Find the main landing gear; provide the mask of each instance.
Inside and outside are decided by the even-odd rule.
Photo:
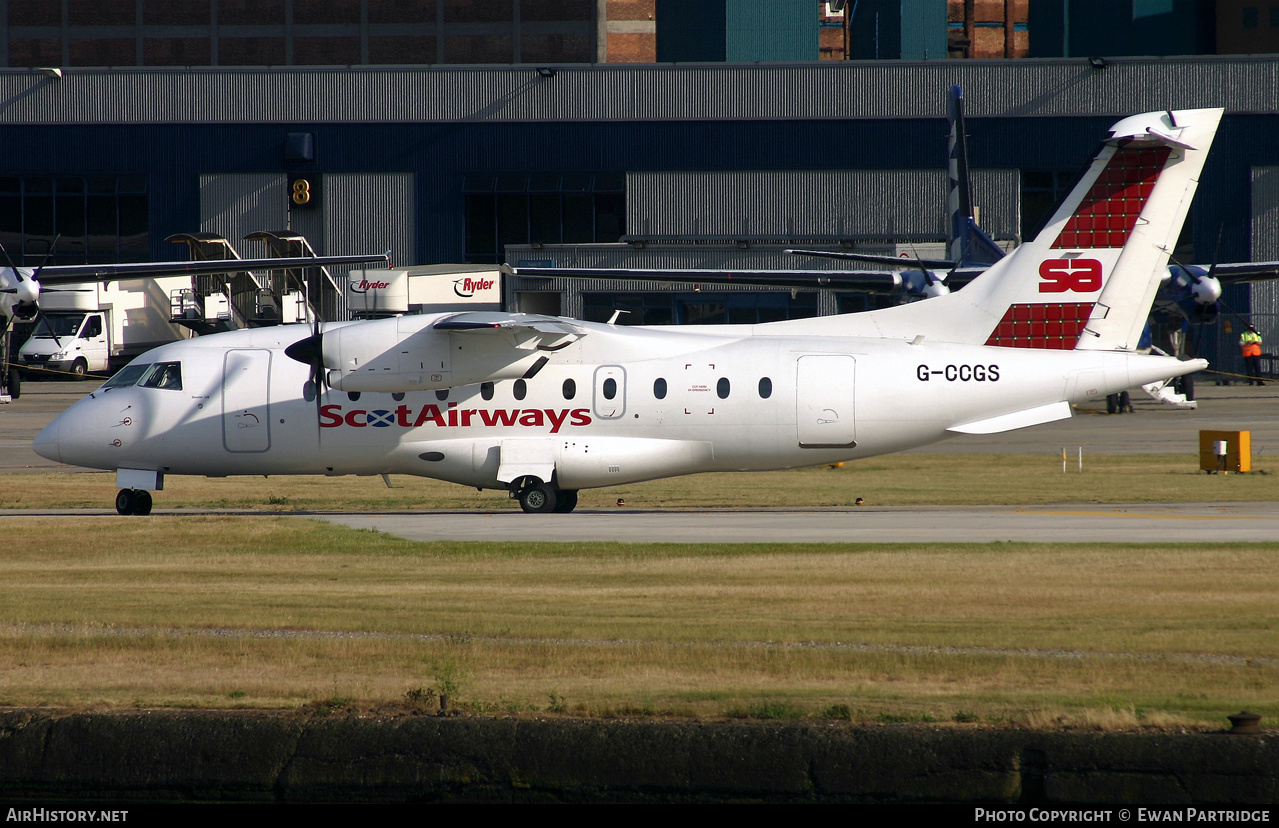
[[[144,516],[150,514],[152,507],[152,496],[148,490],[122,489],[117,494],[115,501],[116,511],[121,515],[137,515]]]
[[[512,496],[518,498],[523,511],[527,513],[569,513],[576,507],[578,500],[578,490],[564,490],[533,478],[526,478],[518,489],[512,489]]]

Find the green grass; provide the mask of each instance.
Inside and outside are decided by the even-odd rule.
[[[1269,474],[1264,466],[1247,475],[1210,475],[1199,471],[1197,455],[1085,455],[1082,473],[1072,456],[1063,475],[1060,455],[897,454],[844,465],[769,472],[703,474],[581,492],[579,509],[609,509],[622,497],[628,508],[706,508],[829,507],[852,506],[859,496],[869,505],[965,505],[1273,500],[1279,498],[1279,474]],[[395,488],[387,489],[380,477],[243,477],[216,479],[168,476],[165,491],[155,493],[156,508],[200,507],[292,512],[323,510],[355,511],[456,509],[469,510],[516,509],[518,505],[501,491],[478,492],[458,485],[407,476],[392,477]],[[0,508],[110,508],[116,491],[113,473],[7,473],[0,495]]]
[[[220,708],[302,708],[333,715],[371,708],[430,714],[440,691],[449,693],[451,707],[481,713],[834,719],[859,722],[1102,727],[1178,726],[1219,728],[1239,708],[1279,717],[1279,571],[1272,565],[1279,544],[1174,544],[758,545],[421,543],[286,517],[154,517],[149,520],[0,518],[7,547],[0,570],[0,704],[73,709],[149,706]]]

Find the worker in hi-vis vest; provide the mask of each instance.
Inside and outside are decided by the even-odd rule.
[[[1255,384],[1259,386],[1263,385],[1260,374],[1260,362],[1262,337],[1250,324],[1247,330],[1241,335],[1240,340],[1241,349],[1247,372],[1250,379],[1248,384]]]

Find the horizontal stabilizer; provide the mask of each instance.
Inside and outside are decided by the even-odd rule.
[[[949,432],[967,434],[994,434],[1065,419],[1069,419],[1073,415],[1070,406],[1066,401],[1061,401],[948,428]]]

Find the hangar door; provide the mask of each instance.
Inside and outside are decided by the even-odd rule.
[[[855,359],[848,355],[802,355],[797,362],[796,403],[797,436],[799,445],[806,448],[850,447],[855,445],[854,394]]]

